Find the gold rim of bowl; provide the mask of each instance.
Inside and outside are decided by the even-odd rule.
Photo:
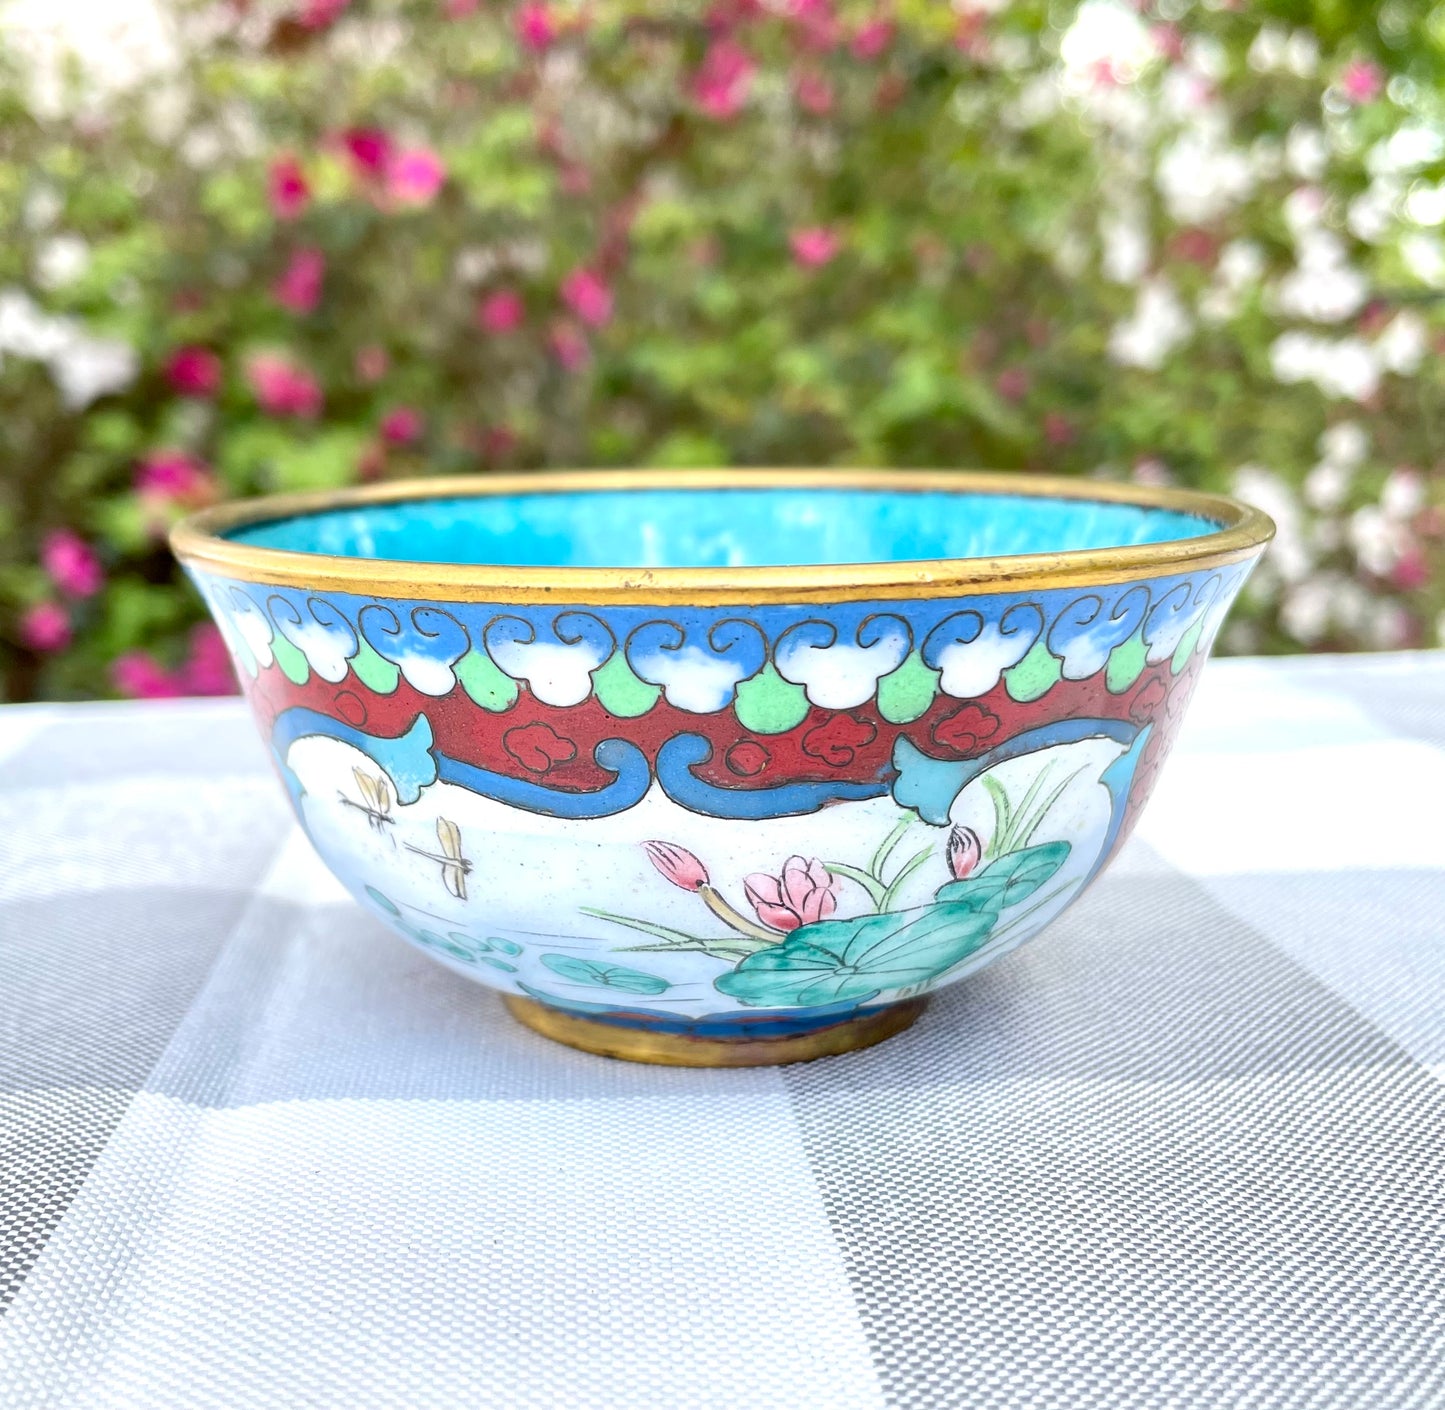
[[[172,528],[170,544],[183,564],[247,583],[423,601],[526,603],[752,604],[941,597],[1105,583],[1223,566],[1253,556],[1273,537],[1274,524],[1263,512],[1229,497],[1169,487],[1143,487],[1017,472],[832,469],[541,471],[411,479],[342,490],[280,494],[230,502],[195,513]],[[435,563],[355,557],[265,548],[230,540],[224,535],[246,526],[325,511],[417,500],[619,490],[741,488],[850,489],[1004,495],[1119,504],[1193,514],[1218,526],[1210,533],[1158,543],[989,557],[855,563],[711,568],[576,567]]]

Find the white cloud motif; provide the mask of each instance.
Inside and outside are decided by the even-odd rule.
[[[784,678],[805,688],[809,701],[816,706],[835,710],[852,708],[873,699],[879,678],[897,669],[907,654],[910,635],[902,623],[884,623],[881,637],[867,646],[836,641],[831,644],[810,643],[801,629],[787,633],[779,643],[774,657],[778,671]]]
[[[273,639],[273,630],[265,615],[250,597],[236,588],[232,588],[224,601],[225,613],[232,626],[240,635],[261,667],[271,666],[274,659],[271,643]]]
[[[1181,640],[1201,614],[1201,609],[1194,603],[1195,588],[1192,582],[1179,583],[1154,605],[1145,623],[1146,659],[1150,664],[1156,664],[1171,657]]]
[[[934,629],[925,645],[925,662],[941,672],[940,688],[954,698],[970,698],[986,694],[998,681],[1003,671],[1017,664],[1030,651],[1044,623],[1041,611],[1030,604],[1019,604],[1009,609],[998,622],[985,623],[980,613],[969,610],[953,615]]]
[[[319,677],[333,684],[340,683],[346,676],[351,658],[356,652],[359,641],[350,626],[330,604],[320,600],[309,603],[304,613],[278,594],[267,603],[272,619],[278,629],[304,656],[310,669]],[[330,620],[321,620],[322,615]],[[431,694],[446,692],[424,692]]]
[[[1084,680],[1103,670],[1112,651],[1129,638],[1143,620],[1149,605],[1149,589],[1139,586],[1130,589],[1106,608],[1101,598],[1092,594],[1076,600],[1061,612],[1050,631],[1047,648],[1061,661],[1061,674],[1067,680]]]
[[[542,641],[522,641],[499,639],[487,642],[492,660],[510,677],[526,681],[533,695],[546,704],[554,706],[571,706],[586,700],[592,689],[591,672],[601,665],[610,653],[608,645],[583,641],[572,644]]]
[[[752,674],[745,662],[718,655],[690,644],[672,650],[656,649],[647,653],[635,652],[631,659],[633,668],[641,678],[662,687],[669,704],[691,713],[705,714],[720,710],[733,699],[738,682]]]
[[[420,693],[437,698],[449,693],[457,686],[453,665],[468,649],[470,642],[467,632],[450,614],[433,607],[411,608],[409,625],[404,625],[394,610],[381,604],[370,604],[358,616],[358,628],[378,655],[396,665],[407,682]]]

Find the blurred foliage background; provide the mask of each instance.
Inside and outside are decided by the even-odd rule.
[[[507,4],[499,0],[113,0],[65,27],[37,0],[0,0],[0,691],[6,699],[207,693],[233,688],[222,650],[163,546],[174,517],[223,496],[408,476],[551,465],[821,464],[995,466],[1236,491],[1277,517],[1281,537],[1227,631],[1229,651],[1388,648],[1441,641],[1444,555],[1445,5],[1272,0],[1006,0],[950,5],[940,0],[718,0],[710,6],[640,0]]]

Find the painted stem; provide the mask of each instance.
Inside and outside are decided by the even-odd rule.
[[[750,920],[732,907],[722,895],[708,882],[698,887],[697,893],[711,912],[731,928],[741,934],[772,944],[779,944],[784,938],[780,932],[768,929]]]

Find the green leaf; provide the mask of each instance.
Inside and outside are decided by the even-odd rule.
[[[1041,887],[1064,865],[1072,846],[1066,841],[1056,841],[1013,852],[998,858],[970,877],[946,884],[935,894],[938,901],[967,903],[1001,911],[1025,899]]]
[[[885,909],[884,900],[886,889],[874,875],[846,864],[829,861],[823,864],[827,871],[853,881],[867,891],[877,911]]]
[[[879,909],[885,911],[890,910],[905,883],[933,854],[933,848],[929,846],[924,848],[905,863],[889,884],[879,905]]]

